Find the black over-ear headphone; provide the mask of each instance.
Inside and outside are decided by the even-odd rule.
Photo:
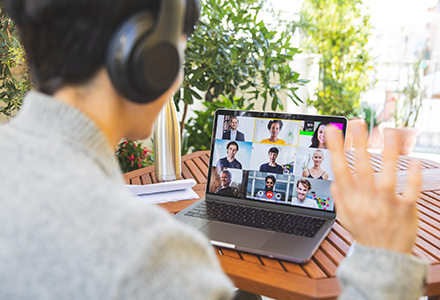
[[[190,30],[194,27],[199,15],[199,5],[198,0],[161,0],[159,11],[155,13],[147,11],[138,13],[130,18],[119,27],[111,39],[107,52],[106,65],[108,72],[114,86],[119,93],[131,101],[138,103],[148,103],[155,100],[171,87],[179,75],[184,58],[184,47],[181,40],[187,26]]]

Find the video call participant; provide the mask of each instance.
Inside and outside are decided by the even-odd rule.
[[[310,144],[309,148],[320,148],[324,149],[326,148],[325,141],[325,130],[329,123],[325,122],[321,122],[315,130],[311,140],[311,146]]]
[[[226,147],[227,151],[227,156],[218,160],[217,165],[218,170],[220,170],[223,168],[231,168],[242,169],[242,165],[241,164],[235,157],[236,153],[238,152],[239,148],[238,144],[234,141],[232,141],[228,143]]]
[[[285,141],[281,139],[278,139],[278,135],[282,129],[284,123],[280,120],[271,120],[270,122],[269,120],[267,127],[269,131],[270,135],[271,136],[267,139],[262,140],[261,143],[270,143],[280,145],[287,145]]]
[[[237,130],[239,123],[239,121],[237,117],[231,117],[231,119],[229,121],[229,130],[223,132],[222,139],[230,140],[235,141],[233,140],[240,141],[245,141],[245,135],[241,132]]]
[[[215,194],[227,196],[232,196],[236,197],[237,195],[238,190],[234,187],[230,186],[232,179],[232,175],[230,171],[228,170],[223,170],[221,174],[221,186],[216,190]]]
[[[282,200],[282,194],[274,191],[276,182],[276,180],[275,176],[271,175],[267,175],[265,179],[265,189],[263,190],[258,191],[256,195],[259,198],[275,200]]]
[[[277,158],[279,153],[279,149],[275,147],[271,147],[268,152],[269,162],[261,165],[259,169],[260,172],[267,172],[272,173],[283,174],[283,170],[282,166],[277,164],[276,161]]]
[[[272,175],[267,175],[265,179],[265,191],[273,191],[276,182],[276,178]]]
[[[308,180],[304,179],[301,179],[297,181],[297,195],[296,197],[292,199],[292,204],[307,207],[315,208],[319,208],[318,205],[315,200],[307,198],[306,196],[311,189],[312,188],[311,184]]]
[[[312,168],[308,168],[303,171],[302,176],[302,177],[306,177],[315,179],[319,179],[328,180],[329,176],[329,174],[320,167],[321,164],[324,159],[324,155],[322,150],[315,150],[312,157],[314,164]]]

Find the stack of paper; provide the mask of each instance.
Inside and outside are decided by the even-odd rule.
[[[192,199],[199,199],[198,195],[191,188],[196,185],[196,181],[193,179],[184,179],[175,181],[144,185],[126,185],[126,187],[131,193],[144,201],[147,201],[151,203],[162,203],[169,202]]]

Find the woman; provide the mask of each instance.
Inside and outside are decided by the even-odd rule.
[[[302,174],[302,177],[306,177],[314,179],[317,179],[328,180],[329,176],[329,175],[326,171],[322,170],[320,166],[322,162],[324,159],[323,151],[321,150],[316,150],[313,154],[312,159],[314,163],[313,167],[311,168],[305,169]]]
[[[271,136],[267,139],[262,140],[261,143],[268,143],[280,145],[287,145],[287,144],[284,140],[280,139],[277,138],[277,136],[281,130],[283,126],[283,122],[280,120],[270,120],[267,127],[269,131],[270,135]]]
[[[312,142],[309,148],[318,148],[325,149],[325,130],[326,126],[330,123],[322,122],[321,122],[316,129],[313,135],[311,140]]]

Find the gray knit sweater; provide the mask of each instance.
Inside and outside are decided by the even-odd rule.
[[[182,224],[178,224],[169,214],[155,206],[142,203],[128,194],[114,156],[114,151],[96,125],[80,111],[43,94],[32,92],[25,98],[22,110],[10,123],[0,126],[0,155],[2,162],[0,177],[0,299],[228,299],[233,286],[222,272],[212,248],[203,236]],[[358,245],[352,256],[343,262],[338,272],[344,289],[341,299],[415,299],[422,292],[427,271],[426,264],[404,255]]]
[[[22,110],[10,123],[0,126],[0,155],[2,162],[0,177],[0,299],[217,299],[228,299],[232,290],[231,283],[221,270],[211,246],[200,234],[175,221],[169,214],[158,207],[142,203],[134,198],[125,190],[122,176],[114,156],[114,150],[94,123],[78,110],[40,93],[32,92],[25,98]]]

